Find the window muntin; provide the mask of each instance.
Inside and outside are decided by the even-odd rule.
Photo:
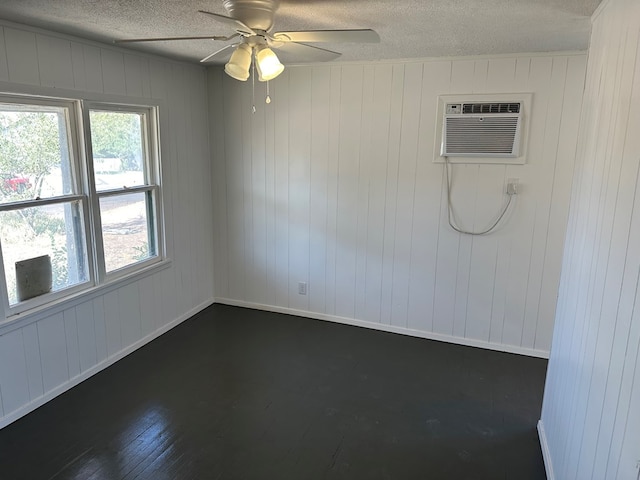
[[[162,238],[156,108],[31,97],[0,95],[0,304],[4,304],[5,318],[41,305],[133,273],[163,259],[164,253]],[[53,277],[51,292],[20,301],[17,294],[15,262],[43,255],[50,256]]]

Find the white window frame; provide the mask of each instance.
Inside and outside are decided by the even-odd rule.
[[[83,115],[86,152],[86,175],[92,214],[92,242],[96,251],[95,258],[96,262],[95,267],[98,285],[129,275],[133,272],[143,269],[161,261],[166,258],[163,234],[162,209],[160,186],[159,140],[157,107],[86,101],[83,104]],[[145,185],[108,190],[96,191],[90,123],[90,114],[91,110],[108,112],[141,114],[143,119],[141,127],[143,134],[143,156]],[[99,199],[111,196],[127,195],[135,193],[144,193],[150,196],[151,200],[147,214],[151,221],[149,227],[150,233],[154,238],[155,255],[135,263],[130,264],[110,272],[106,271]]]
[[[4,311],[5,320],[0,322],[1,327],[17,318],[47,307],[126,279],[159,264],[167,262],[164,226],[164,216],[162,192],[158,105],[133,104],[31,95],[0,93],[0,102],[26,105],[63,107],[67,109],[67,132],[71,180],[74,193],[57,197],[9,202],[0,205],[0,212],[78,201],[81,206],[84,237],[79,239],[87,259],[87,281],[10,305],[4,269],[0,273],[0,305]],[[97,191],[95,186],[89,117],[90,110],[138,113],[143,113],[143,125],[145,185],[115,190]],[[99,198],[114,195],[126,195],[133,193],[144,193],[150,196],[147,217],[150,234],[154,236],[155,255],[107,273],[105,266],[99,203]],[[5,265],[0,247],[0,266]]]

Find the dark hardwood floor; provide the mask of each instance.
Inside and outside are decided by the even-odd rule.
[[[272,313],[215,305],[100,373],[0,431],[0,479],[348,479],[545,479],[545,474],[535,426],[540,412],[546,361]]]

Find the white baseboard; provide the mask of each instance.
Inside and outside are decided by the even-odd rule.
[[[549,352],[541,350],[509,345],[492,343],[484,341],[454,336],[390,325],[383,324],[326,314],[269,305],[255,303],[225,298],[216,297],[215,303],[243,307],[271,312],[288,314],[292,315],[373,329],[388,332],[468,346],[540,358],[549,359]]]
[[[548,480],[555,480],[555,476],[553,470],[553,466],[551,460],[550,453],[547,441],[546,434],[542,420],[539,420],[537,424],[537,428],[544,462],[546,474]]]
[[[139,348],[146,344],[213,304],[214,300],[210,299],[193,308],[177,318],[134,343],[116,353],[99,363],[44,394],[6,415],[0,419],[0,429],[6,426],[38,408],[44,404],[118,361]]]

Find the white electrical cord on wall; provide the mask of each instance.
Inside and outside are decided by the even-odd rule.
[[[448,157],[445,155],[446,186],[447,184],[447,199],[448,221],[451,228],[459,233],[471,235],[484,235],[492,232],[498,225],[504,217],[512,202],[513,197],[516,193],[515,187],[512,189],[507,189],[508,200],[502,210],[495,222],[488,228],[482,231],[467,231],[457,225],[453,217],[453,209],[451,195],[451,185],[449,168],[450,164]]]

